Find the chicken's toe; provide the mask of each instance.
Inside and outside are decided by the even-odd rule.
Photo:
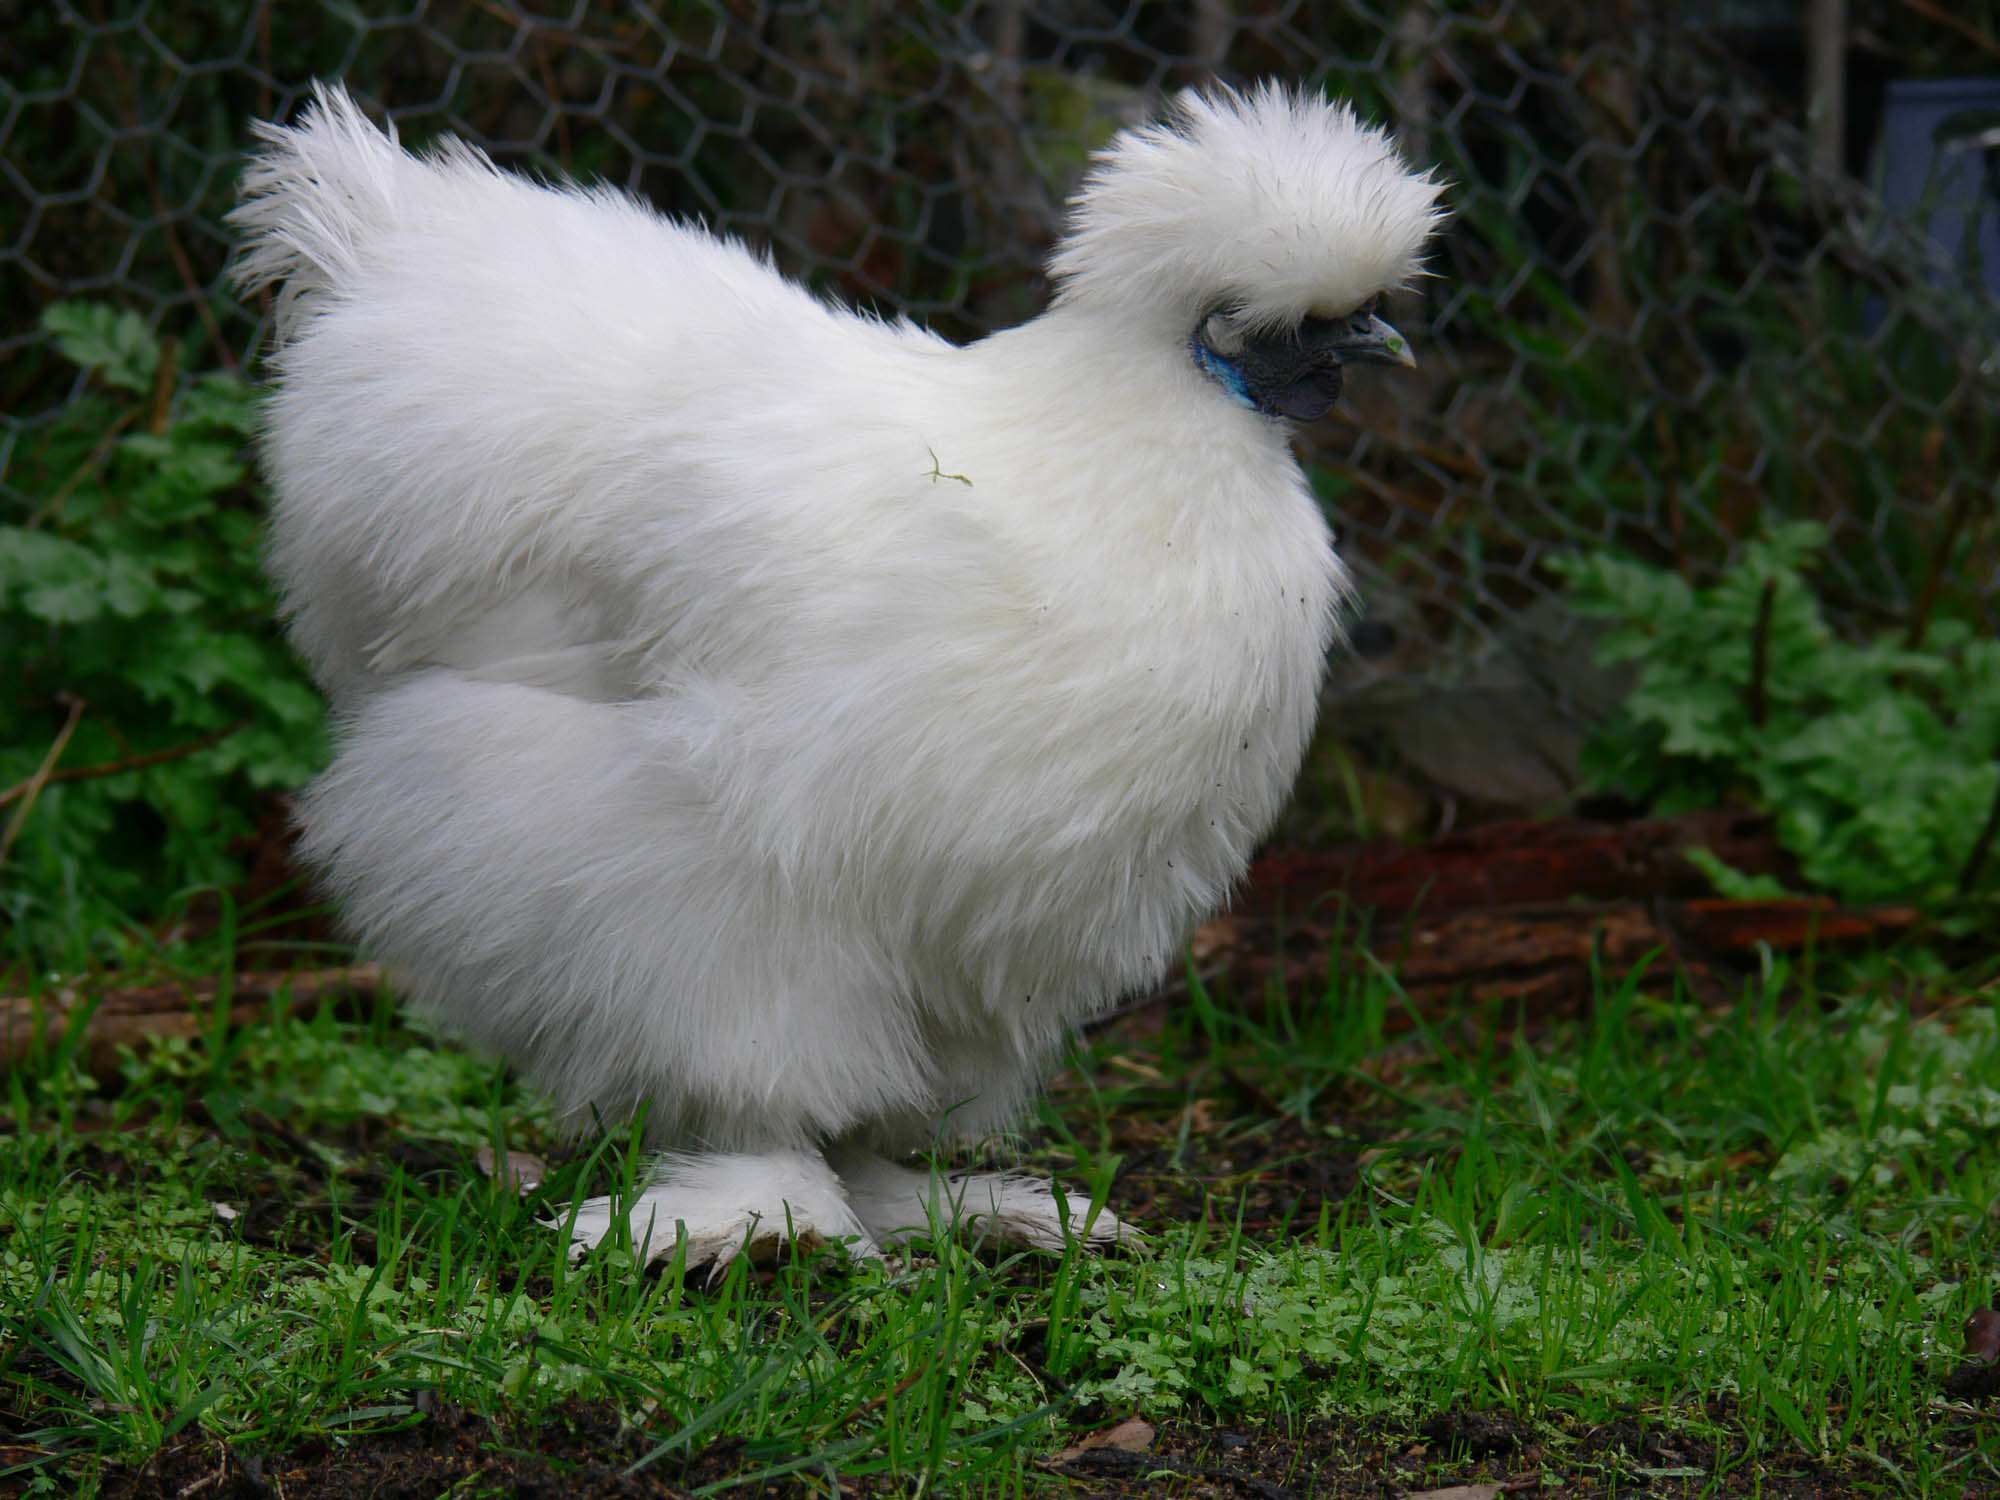
[[[1060,1252],[1072,1239],[1094,1249],[1143,1238],[1105,1206],[1092,1217],[1089,1196],[1061,1190],[1045,1180],[1009,1173],[966,1173],[945,1175],[893,1163],[864,1148],[845,1145],[832,1153],[852,1210],[878,1242],[892,1246],[912,1236],[955,1226],[971,1233],[990,1235],[1007,1243]]]
[[[972,1174],[955,1175],[951,1183],[966,1218],[1005,1242],[1059,1252],[1073,1240],[1095,1249],[1140,1239],[1138,1230],[1123,1223],[1108,1206],[1100,1207],[1092,1217],[1090,1196],[1064,1190],[1047,1181],[1014,1174]]]
[[[765,1154],[673,1155],[660,1161],[651,1184],[630,1200],[602,1196],[576,1205],[573,1215],[547,1221],[550,1228],[569,1228],[572,1259],[579,1259],[611,1237],[620,1218],[629,1223],[633,1246],[647,1263],[670,1259],[685,1235],[687,1267],[711,1266],[718,1272],[742,1252],[761,1259],[786,1243],[842,1243],[855,1258],[880,1258],[881,1250],[849,1207],[837,1179],[816,1153],[784,1151]]]

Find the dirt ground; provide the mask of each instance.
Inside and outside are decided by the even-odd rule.
[[[1774,1500],[1829,1500],[1871,1491],[1880,1474],[1833,1470],[1810,1459],[1743,1466],[1710,1490],[1707,1477],[1729,1466],[1732,1455],[1629,1419],[1575,1431],[1539,1432],[1503,1415],[1452,1413],[1415,1432],[1361,1423],[1314,1422],[1298,1435],[1173,1423],[1158,1430],[1141,1451],[1107,1445],[1060,1462],[1054,1454],[1040,1463],[1052,1491],[1090,1500],[1151,1496],[1241,1497],[1245,1500],[1487,1500],[1542,1489],[1554,1476],[1567,1494],[1643,1497],[1759,1495]],[[741,1462],[737,1444],[721,1442],[688,1459],[629,1475],[624,1469],[647,1452],[658,1436],[623,1427],[610,1407],[576,1404],[535,1430],[505,1429],[467,1412],[444,1408],[411,1430],[340,1443],[313,1443],[276,1457],[243,1456],[210,1439],[190,1439],[166,1450],[143,1469],[117,1474],[104,1492],[115,1500],[431,1500],[440,1496],[511,1495],[529,1500],[671,1500],[728,1476]],[[792,1478],[730,1491],[748,1497],[827,1496],[828,1478]],[[910,1476],[842,1477],[839,1492],[859,1497],[907,1494]]]

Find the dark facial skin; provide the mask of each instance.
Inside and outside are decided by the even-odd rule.
[[[1371,311],[1366,308],[1345,319],[1306,317],[1296,332],[1274,338],[1249,340],[1238,359],[1249,390],[1261,409],[1304,423],[1319,419],[1334,405],[1341,392],[1345,365],[1357,362],[1406,363],[1406,347]]]
[[[1224,355],[1210,347],[1198,329],[1195,340],[1209,360],[1227,369],[1226,384],[1241,387],[1239,395],[1264,413],[1304,423],[1319,419],[1335,404],[1342,390],[1345,365],[1358,362],[1411,364],[1407,343],[1367,306],[1344,318],[1306,317],[1294,331],[1246,340],[1240,350]]]
[[[1344,366],[1326,351],[1327,333],[1341,326],[1329,320],[1308,318],[1295,335],[1248,341],[1236,361],[1243,373],[1247,388],[1261,410],[1306,423],[1319,419],[1335,404],[1343,388]]]

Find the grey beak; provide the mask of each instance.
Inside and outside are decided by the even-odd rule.
[[[1320,343],[1320,351],[1341,363],[1375,362],[1415,368],[1416,360],[1407,339],[1381,317],[1371,313],[1361,313],[1348,320],[1336,334]]]

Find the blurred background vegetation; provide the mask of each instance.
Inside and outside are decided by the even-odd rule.
[[[1615,812],[1745,799],[1776,811],[1805,883],[1856,897],[1975,901],[1999,884],[1991,851],[2000,806],[2000,303],[2000,0],[1712,0],[1682,5],[1556,0],[1207,0],[1172,7],[1093,0],[933,0],[907,5],[297,0],[0,0],[0,775],[0,913],[17,960],[73,968],[158,939],[192,888],[236,885],[283,839],[276,796],[308,776],[324,750],[320,705],[275,633],[256,563],[262,494],[247,455],[263,309],[230,296],[224,215],[251,119],[288,117],[313,78],[340,77],[412,144],[455,131],[509,164],[607,181],[770,249],[781,266],[827,292],[967,338],[1033,314],[1046,293],[1038,266],[1090,149],[1180,85],[1278,75],[1351,99],[1451,180],[1454,217],[1424,286],[1394,313],[1422,350],[1419,370],[1374,382],[1301,439],[1304,458],[1364,585],[1352,649],[1333,668],[1327,729],[1282,838],[1413,837],[1465,819],[1584,806]]]

